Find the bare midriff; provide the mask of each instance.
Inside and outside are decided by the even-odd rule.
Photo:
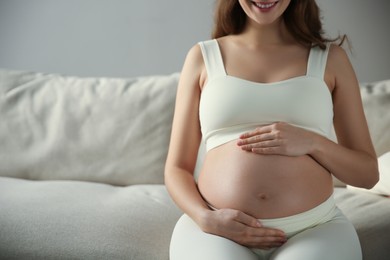
[[[279,218],[294,215],[316,207],[330,197],[333,191],[332,175],[322,166],[309,155],[295,157],[275,155],[261,155],[246,151],[237,146],[235,140],[212,149],[206,153],[203,165],[199,175],[198,188],[204,199],[213,207],[218,209],[227,208],[239,210],[259,219]]]

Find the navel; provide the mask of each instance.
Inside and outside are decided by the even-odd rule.
[[[257,195],[258,199],[263,200],[269,199],[268,198],[268,196],[264,193],[260,193]]]

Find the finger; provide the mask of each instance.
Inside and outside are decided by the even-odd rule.
[[[273,133],[269,132],[261,134],[260,134],[250,137],[243,139],[239,139],[237,142],[238,145],[243,145],[257,143],[265,141],[273,140],[275,139],[275,135]]]
[[[280,234],[277,236],[264,236],[262,235],[252,236],[248,239],[246,244],[250,245],[253,247],[259,248],[260,247],[278,247],[282,245],[287,242],[287,238],[286,237],[282,231],[279,231],[275,234]],[[278,236],[282,234],[284,235],[280,236]]]
[[[283,149],[279,146],[275,146],[273,147],[262,147],[252,148],[249,150],[247,151],[250,151],[257,154],[270,155],[283,155]],[[248,149],[244,149],[246,150]]]
[[[273,228],[262,227],[262,228],[257,230],[256,235],[259,237],[263,238],[265,242],[271,242],[280,241],[280,238],[285,239],[286,237],[285,233],[281,230]]]
[[[265,133],[271,132],[273,128],[272,129],[272,125],[266,125],[258,127],[255,130],[251,131],[241,134],[239,138],[242,139],[248,138],[257,135]]]
[[[282,230],[273,228],[262,228],[263,233],[264,234],[260,235],[266,239],[265,241],[270,242],[281,241],[280,239],[284,240],[286,239],[286,235]]]
[[[280,140],[271,140],[267,141],[261,141],[261,142],[244,145],[241,145],[241,148],[244,150],[251,150],[259,148],[276,147],[278,147],[282,145],[282,141]]]
[[[236,221],[248,226],[255,228],[257,228],[262,227],[262,226],[261,222],[257,219],[251,216],[240,211],[238,211],[236,216],[235,219]]]
[[[286,242],[287,240],[286,236],[284,232],[280,230],[271,228],[263,228],[265,227],[257,228],[247,227],[246,231],[240,235],[240,237],[237,242],[246,246],[259,248],[260,247],[276,247],[280,246]]]
[[[262,227],[258,228],[254,228],[248,227],[247,231],[249,236],[255,238],[259,242],[265,242],[265,243],[285,241],[286,240],[286,236],[285,232],[279,229],[266,227]]]
[[[258,143],[245,145],[240,146],[242,150],[248,151],[260,154],[279,154],[282,150],[282,148],[283,142],[279,140],[273,140],[271,141],[266,141]]]

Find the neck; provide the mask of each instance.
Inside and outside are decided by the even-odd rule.
[[[261,25],[255,22],[250,19],[248,19],[247,23],[244,30],[240,35],[245,38],[245,42],[254,47],[256,46],[275,45],[285,44],[293,42],[293,37],[288,31],[283,20],[281,19],[271,24]]]

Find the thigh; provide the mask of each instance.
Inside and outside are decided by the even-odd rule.
[[[260,260],[251,250],[228,239],[203,232],[187,215],[183,215],[177,223],[173,232],[170,247],[170,260],[200,260],[198,259],[207,260],[214,260],[218,259],[229,260]]]
[[[271,259],[276,260],[289,260],[293,259],[308,260],[316,259],[317,260],[361,260],[362,256],[360,244],[357,234],[352,224],[340,213],[332,221],[322,224],[304,231],[289,239],[287,243],[281,247],[272,255]]]

